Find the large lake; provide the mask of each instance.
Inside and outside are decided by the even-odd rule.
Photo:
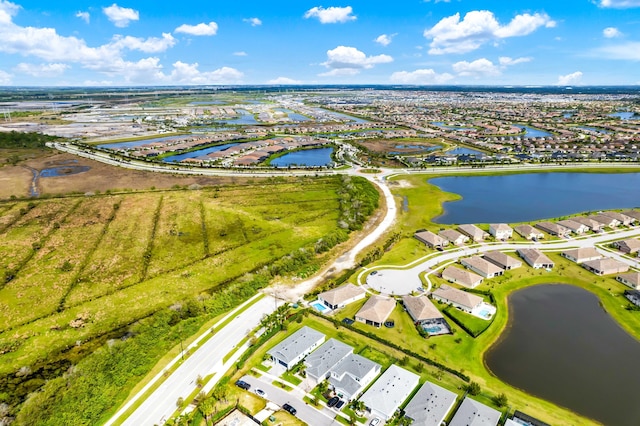
[[[428,181],[443,190],[462,195],[462,200],[444,203],[444,214],[434,219],[435,223],[450,224],[475,223],[509,223],[529,221],[591,211],[627,208],[640,206],[640,173],[605,174],[601,173],[529,173],[521,174],[490,176],[464,176],[433,178]]]
[[[320,148],[297,151],[283,155],[274,159],[270,162],[270,165],[276,167],[303,166],[316,167],[328,165],[331,161],[331,154],[334,148],[328,147],[324,148]]]
[[[640,343],[627,333],[604,311],[595,295],[580,288],[568,285],[536,285],[514,292],[509,297],[509,322],[499,342],[490,349],[485,358],[486,366],[502,380],[514,386],[610,426],[640,426],[640,406],[634,398],[640,381],[640,370],[634,365],[640,356]]]

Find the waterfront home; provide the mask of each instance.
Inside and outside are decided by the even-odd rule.
[[[629,301],[635,305],[640,307],[640,291],[636,290],[629,290],[625,291],[625,296]]]
[[[616,280],[634,289],[639,290],[640,288],[640,272],[634,272],[636,271],[628,273],[619,275],[616,278]]]
[[[522,266],[522,262],[518,260],[499,251],[492,251],[484,254],[483,258],[488,261],[505,270],[509,270],[518,268]]]
[[[581,263],[594,260],[601,259],[603,256],[593,247],[583,247],[585,248],[580,248],[563,251],[560,255],[576,263]]]
[[[503,275],[504,270],[491,262],[488,261],[479,256],[470,256],[472,257],[460,259],[462,265],[485,278],[491,278]]]
[[[395,299],[391,298],[373,295],[368,299],[355,316],[356,321],[377,327],[381,327],[393,310],[396,304]]]
[[[612,245],[620,251],[627,254],[632,254],[636,253],[640,251],[640,240],[632,238],[630,239],[614,242]]]
[[[611,211],[606,211],[601,214],[603,215],[612,218],[618,221],[621,225],[625,226],[629,226],[632,222],[633,218],[626,215],[622,213]]]
[[[640,210],[627,210],[622,212],[622,214],[623,214],[631,218],[632,218],[631,223],[632,224],[634,224],[640,221]]]
[[[443,319],[443,315],[426,296],[413,296],[407,295],[402,297],[403,304],[406,310],[416,325],[423,325],[424,323],[439,319]]]
[[[456,402],[457,394],[428,381],[426,381],[408,403],[404,410],[404,415],[411,420],[411,425],[420,426],[441,426]]]
[[[468,397],[466,397],[456,412],[452,420],[450,421],[449,426],[474,426],[478,425],[487,426],[497,426],[498,423],[501,417],[501,412]]]
[[[359,286],[350,283],[345,285],[319,294],[318,299],[319,301],[332,310],[344,307],[349,304],[364,298],[367,292]]]
[[[616,219],[606,215],[602,214],[594,214],[596,215],[591,215],[587,217],[598,222],[604,227],[609,227],[607,228],[613,229],[620,225],[620,221]]]
[[[544,233],[527,224],[517,225],[514,229],[514,231],[523,237],[528,240],[536,239],[540,239],[544,238]]]
[[[582,263],[582,266],[589,271],[597,275],[607,275],[621,273],[629,271],[629,265],[612,258],[604,258],[602,259],[598,259]]]
[[[512,419],[508,419],[504,426],[550,426],[550,425],[537,419],[522,412],[515,409]]]
[[[490,236],[489,234],[481,229],[475,225],[471,224],[463,224],[458,227],[458,231],[467,236],[472,240],[476,242],[481,242]]]
[[[603,225],[599,222],[594,220],[587,217],[573,217],[571,220],[582,224],[588,227],[591,231],[595,232],[599,232],[603,227]]]
[[[496,240],[506,240],[512,237],[513,233],[513,229],[509,225],[502,223],[498,224],[489,224],[489,234],[493,236]]]
[[[288,370],[304,359],[304,357],[322,344],[325,339],[325,335],[307,326],[305,326],[268,351],[266,352],[272,359],[276,363],[283,366]]]
[[[535,269],[545,268],[546,269],[552,269],[554,266],[554,262],[552,261],[545,255],[540,251],[536,249],[518,249],[517,252],[520,257],[528,264]]]
[[[589,227],[579,222],[569,219],[565,220],[562,220],[557,222],[557,224],[564,227],[568,229],[573,233],[578,235],[583,234],[589,230]]]
[[[338,396],[347,400],[351,400],[370,384],[381,371],[380,365],[360,355],[356,354],[350,353],[330,369],[329,378],[329,385]]]
[[[459,246],[469,242],[469,237],[455,230],[451,229],[448,229],[441,231],[437,234],[448,241],[452,244]]]
[[[326,379],[332,367],[354,351],[352,347],[333,338],[330,338],[304,359],[304,363],[307,375],[318,383]]]
[[[566,237],[570,234],[570,230],[562,226],[552,222],[540,222],[535,225],[535,227],[553,236],[557,236],[562,238]]]
[[[442,271],[442,278],[450,282],[459,284],[469,288],[474,288],[481,284],[483,279],[482,277],[472,272],[465,270],[460,269],[453,266],[449,266]]]
[[[424,231],[420,232],[414,233],[414,237],[425,244],[430,248],[436,248],[434,249],[446,247],[450,242],[444,238],[429,231]]]
[[[465,312],[470,313],[484,303],[483,298],[477,295],[454,288],[447,285],[442,285],[431,293],[431,297],[436,300],[453,306]]]
[[[362,396],[360,399],[364,404],[366,408],[372,415],[380,418],[385,422],[389,420],[394,415],[397,410],[419,384],[419,376],[394,364],[392,364],[373,384]]]

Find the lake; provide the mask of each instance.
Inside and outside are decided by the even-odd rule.
[[[318,167],[328,165],[331,161],[331,155],[334,150],[330,146],[325,148],[319,148],[297,151],[283,155],[283,156],[273,159],[270,163],[271,166],[278,167],[301,166]]]
[[[238,144],[236,143],[228,143],[194,151],[175,155],[163,158],[163,162],[179,162],[185,159],[198,157],[207,155],[207,154],[224,150]]]
[[[627,120],[632,119],[630,120],[640,119],[640,116],[636,116],[635,117],[634,112],[630,112],[621,111],[614,113],[608,115],[611,117],[616,117],[621,119],[622,120]]]
[[[460,176],[433,178],[428,181],[443,190],[461,195],[463,200],[444,203],[444,214],[434,219],[435,223],[450,224],[477,223],[512,223],[559,217],[566,215],[591,211],[627,208],[640,206],[640,173],[621,173],[615,174],[593,173],[528,173],[496,176]]]
[[[241,116],[234,119],[219,121],[220,124],[231,125],[229,124],[242,125],[249,125],[260,124],[256,120],[253,114],[246,110],[242,109],[237,109],[236,112]]]
[[[577,126],[578,129],[581,129],[599,133],[603,134],[607,134],[611,133],[611,132],[605,129],[598,128],[594,127],[586,126]]]
[[[524,132],[524,137],[532,138],[541,137],[547,137],[552,136],[552,134],[548,132],[530,127],[526,126],[521,126],[519,125],[516,127],[520,127]]]
[[[640,378],[640,369],[635,368],[635,360],[640,359],[640,343],[620,327],[614,319],[604,311],[595,295],[578,287],[567,285],[548,284],[538,285],[514,292],[508,297],[509,313],[509,322],[499,341],[486,353],[485,364],[500,380],[609,426],[635,426],[640,424],[640,406],[634,398]]]
[[[482,152],[468,148],[462,147],[457,147],[453,149],[445,152],[447,153],[445,154],[452,155],[478,155],[482,154]]]
[[[431,124],[435,125],[439,127],[451,130],[466,131],[475,131],[476,129],[472,127],[467,127],[453,126],[447,125],[442,122],[432,122]]]
[[[288,118],[292,120],[293,121],[300,122],[307,121],[311,120],[309,118],[303,115],[289,109],[283,108],[276,108],[275,111],[283,112],[283,113],[287,114]]]

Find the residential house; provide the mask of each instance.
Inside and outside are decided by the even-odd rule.
[[[304,357],[322,344],[325,339],[325,335],[307,326],[305,326],[300,329],[267,352],[276,363],[282,365],[288,370],[304,359]]]
[[[475,273],[465,270],[460,269],[452,266],[449,266],[442,271],[442,278],[450,282],[456,283],[470,288],[474,288],[482,283],[483,278]]]
[[[391,298],[373,295],[365,303],[355,316],[355,320],[363,323],[377,327],[381,327],[396,306],[395,299]]]
[[[540,222],[535,225],[535,227],[553,236],[557,236],[562,238],[567,236],[570,234],[570,230],[562,226],[552,222]]]
[[[589,271],[597,275],[607,275],[621,273],[629,271],[629,265],[612,258],[604,258],[583,262],[582,266]]]
[[[620,225],[620,221],[616,219],[606,215],[602,214],[594,214],[587,217],[595,221],[600,223],[602,227],[607,227],[611,229],[613,229]]]
[[[483,298],[477,295],[454,288],[447,285],[442,285],[431,293],[431,297],[436,300],[448,304],[450,304],[459,309],[468,313],[470,313],[477,308],[483,303]]]
[[[352,347],[333,338],[330,338],[304,359],[304,363],[306,367],[307,376],[319,383],[328,378],[331,369],[344,358],[353,352]]]
[[[628,226],[632,223],[633,219],[633,218],[629,216],[622,213],[611,211],[605,211],[601,214],[603,215],[612,218],[618,221],[621,225]]]
[[[630,239],[614,242],[612,245],[620,251],[627,254],[632,254],[636,253],[640,251],[640,240],[632,238]]]
[[[586,225],[571,219],[563,220],[557,222],[557,224],[568,229],[573,233],[578,235],[583,234],[589,230],[589,227]]]
[[[468,397],[465,398],[452,419],[448,426],[497,426],[498,423],[501,417],[501,412]]]
[[[318,299],[319,301],[332,310],[344,307],[349,304],[364,298],[367,292],[359,286],[350,283],[345,285],[319,294]]]
[[[495,239],[500,240],[506,240],[512,237],[513,233],[513,229],[508,225],[503,223],[497,224],[490,224],[489,228],[489,232]]]
[[[472,256],[470,257],[461,259],[460,261],[462,265],[485,278],[491,278],[503,275],[504,270],[491,262],[488,261],[479,256]]]
[[[639,222],[640,222],[640,210],[627,210],[622,212],[622,214],[623,214],[631,218],[632,218],[631,224],[633,224]]]
[[[595,232],[599,232],[602,230],[603,226],[601,223],[590,218],[586,217],[573,217],[571,220],[582,224],[588,227],[591,231]]]
[[[430,321],[443,318],[442,314],[426,296],[413,296],[407,295],[402,297],[403,304],[408,313],[416,325],[421,325]]]
[[[545,255],[537,249],[518,249],[517,252],[520,257],[528,264],[532,267],[536,269],[544,268],[546,269],[550,269],[554,267],[554,262],[552,261]]]
[[[378,376],[381,370],[380,365],[360,355],[351,353],[330,369],[329,383],[333,390],[339,397],[349,400],[354,398]]]
[[[550,425],[537,419],[522,412],[516,409],[512,418],[514,423],[518,426],[550,426]],[[512,419],[507,419],[510,420]],[[506,426],[506,422],[505,425]]]
[[[472,240],[476,242],[481,242],[490,236],[489,234],[473,224],[463,224],[458,227],[458,230],[463,234],[468,236]]]
[[[405,416],[411,420],[411,425],[420,426],[441,426],[456,402],[457,394],[428,381],[426,381],[408,403],[404,410]]]
[[[544,233],[527,224],[517,225],[514,229],[514,231],[523,237],[528,240],[536,239],[544,239]]]
[[[600,259],[604,256],[598,252],[594,247],[587,247],[583,248],[580,248],[563,251],[560,255],[576,263],[581,263],[593,260]]]
[[[640,290],[640,272],[630,272],[632,273],[622,274],[616,277],[616,280],[636,290]]]
[[[434,248],[434,249],[446,247],[450,242],[446,239],[429,231],[423,231],[421,232],[414,233],[414,237],[425,244],[430,248]]]
[[[419,376],[394,364],[392,364],[373,384],[362,396],[360,399],[365,405],[366,409],[374,416],[381,418],[384,422],[388,421],[402,404],[419,384]]]
[[[437,234],[448,241],[452,244],[457,245],[462,245],[469,242],[469,237],[455,230],[451,229],[447,229],[442,231]]]
[[[499,251],[493,251],[489,252],[486,252],[483,256],[484,259],[505,270],[509,270],[518,268],[522,266],[522,262],[519,260],[505,254]]]

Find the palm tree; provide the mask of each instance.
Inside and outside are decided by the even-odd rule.
[[[210,416],[214,413],[215,405],[213,398],[208,398],[204,400],[198,405],[198,410],[201,412],[204,417],[205,421],[205,425],[208,425],[208,423]]]

